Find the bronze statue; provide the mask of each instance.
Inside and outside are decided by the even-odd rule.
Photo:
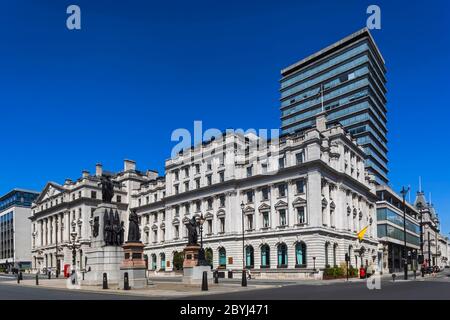
[[[128,242],[140,242],[140,235],[139,222],[139,218],[136,212],[136,210],[131,210],[129,217],[128,237],[127,243]]]
[[[118,239],[117,241],[119,245],[122,245],[124,242],[124,235],[125,229],[123,220],[122,222],[121,220],[119,230]]]
[[[198,241],[198,233],[197,228],[198,224],[195,217],[192,217],[186,226],[188,230],[188,245],[197,245]]]
[[[103,218],[104,228],[103,227],[104,235],[104,241],[106,245],[109,245],[110,243],[111,228],[108,211],[105,210]]]
[[[112,180],[110,175],[102,175],[100,178],[100,182],[102,189],[102,201],[105,203],[111,203],[112,199],[114,195],[114,184]]]

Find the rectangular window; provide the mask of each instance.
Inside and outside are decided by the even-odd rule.
[[[304,193],[304,181],[302,180],[298,180],[296,183],[296,185],[297,193],[300,194]]]
[[[282,157],[280,158],[279,159],[279,168],[282,169],[285,167],[285,159],[286,158]]]
[[[269,198],[269,188],[266,187],[261,190],[262,195],[262,199],[264,200],[268,200]]]
[[[146,196],[146,204],[149,204],[149,196]]]
[[[252,166],[248,166],[246,170],[247,170],[247,177],[251,177],[252,175]]]
[[[175,181],[178,181],[179,179],[179,172],[177,169],[175,172],[174,170]]]
[[[224,172],[220,172],[219,175],[221,184],[222,183],[225,181],[224,175]]]
[[[189,182],[185,182],[184,184],[185,190],[185,192],[189,191]]]
[[[175,209],[175,216],[179,216],[180,207],[178,206],[176,206]]]
[[[282,184],[278,186],[278,189],[279,197],[285,197],[286,195],[286,188],[285,184]]]
[[[179,237],[179,226],[175,226],[175,239],[178,239]]]
[[[176,195],[179,194],[179,186],[177,185],[174,186],[175,190],[175,193]]]
[[[207,178],[207,185],[210,186],[212,185],[212,175],[208,175]]]
[[[219,200],[220,198],[220,207],[225,207],[225,196],[220,196]]]
[[[96,191],[91,191],[91,197],[92,199],[96,199],[97,198],[97,194]]]
[[[296,154],[296,163],[299,164],[303,163],[304,161],[303,162],[304,157],[303,156],[303,152],[300,152]]]
[[[286,226],[287,223],[286,218],[286,211],[285,209],[281,209],[279,210],[280,226]]]
[[[268,212],[264,212],[263,215],[263,226],[264,228],[268,228],[269,226],[269,214]]]
[[[247,215],[247,226],[248,230],[253,230],[253,215],[251,214],[249,215]]]
[[[220,219],[220,229],[221,233],[224,233],[225,231],[225,218],[223,217],[221,218]]]
[[[200,187],[200,179],[199,178],[195,180],[196,185],[196,189],[199,189]]]
[[[185,174],[185,178],[189,177],[189,167],[186,167],[184,170]]]
[[[212,234],[212,220],[207,220],[207,232],[208,234]]]
[[[212,210],[213,206],[213,200],[214,199],[210,198],[207,200],[207,204],[208,210]]]
[[[297,210],[297,218],[298,224],[304,224],[306,223],[305,212],[305,207],[298,207]]]
[[[197,174],[200,173],[200,164],[197,164],[195,165],[196,171]]]
[[[119,195],[117,195],[116,200],[117,203],[121,203],[121,196]]]
[[[247,203],[253,203],[253,191],[247,191],[246,194],[247,199]]]

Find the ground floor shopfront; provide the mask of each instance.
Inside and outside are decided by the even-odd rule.
[[[404,271],[404,265],[406,260],[408,263],[408,270],[420,270],[418,263],[417,257],[420,255],[420,251],[418,247],[407,244],[407,258],[405,261],[404,246],[396,243],[386,242],[381,244],[383,248],[381,258],[382,263],[381,268],[383,273],[393,273],[400,272]]]

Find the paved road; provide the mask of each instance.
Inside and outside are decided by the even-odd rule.
[[[335,283],[331,284],[315,285],[302,284],[300,285],[291,285],[252,292],[243,292],[228,294],[213,295],[206,298],[209,300],[392,300],[412,300],[416,299],[431,300],[450,300],[450,275],[448,271],[440,274],[435,278],[427,278],[423,280],[418,277],[418,281],[408,280],[409,281],[399,280],[393,282],[386,277],[382,278],[381,283],[381,288],[378,290],[368,290],[366,282]],[[200,300],[205,299],[203,296],[191,298],[194,300]]]
[[[369,290],[364,282],[335,283],[325,282],[316,282],[312,284],[284,284],[274,288],[243,292],[192,297],[188,299],[225,300],[308,300],[316,299],[327,300],[344,299],[349,300],[372,299],[430,299],[435,300],[450,299],[450,272],[446,271],[433,278],[420,279],[416,281],[406,281],[398,280],[394,283],[385,277],[381,281],[381,290]],[[27,300],[105,300],[128,299],[145,299],[145,297],[105,293],[97,293],[72,290],[51,289],[40,287],[27,287],[3,284],[2,281],[11,280],[11,275],[0,275],[0,300],[12,299]]]

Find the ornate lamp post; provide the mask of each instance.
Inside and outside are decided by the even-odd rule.
[[[198,265],[200,266],[204,266],[208,265],[206,259],[205,255],[205,251],[203,247],[203,225],[206,219],[204,218],[203,213],[202,213],[200,217],[198,219],[199,230],[201,239],[200,242],[200,247],[198,261]]]
[[[241,285],[244,287],[248,286],[247,285],[246,271],[245,260],[245,246],[244,221],[244,215],[245,217],[244,210],[245,206],[244,202],[241,203],[242,219],[242,243],[243,261],[242,280]]]
[[[406,196],[409,191],[409,186],[408,188],[402,187],[402,189],[400,192],[402,196],[403,200],[403,230],[404,234],[403,238],[404,242],[403,254],[404,266],[404,279],[407,280],[408,278],[408,262],[407,257],[408,253],[407,252],[406,231],[406,202],[405,198]]]

